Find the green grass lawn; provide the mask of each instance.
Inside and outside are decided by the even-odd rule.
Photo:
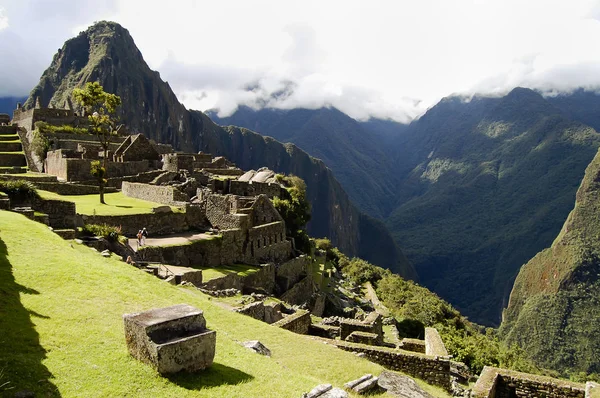
[[[202,267],[190,266],[194,268],[202,269],[202,273],[203,283],[214,279],[220,278],[229,274],[234,273],[238,274],[242,276],[246,276],[258,271],[261,268],[256,266],[241,264],[235,264],[231,265],[227,265],[218,267]]]
[[[56,199],[70,201],[76,203],[76,210],[78,214],[93,215],[118,215],[141,214],[151,213],[153,207],[162,206],[162,204],[124,196],[121,192],[105,193],[105,204],[99,203],[99,194],[85,195],[60,195],[56,193],[42,190],[38,190],[39,195],[43,198],[48,199]],[[178,212],[183,211],[176,207],[172,207],[173,211]]]
[[[378,374],[383,368],[368,361],[305,336],[297,335],[221,308],[196,289],[173,286],[113,258],[105,258],[87,247],[63,240],[43,226],[15,213],[0,211],[0,351],[0,394],[8,394],[27,389],[41,396],[88,397],[120,397],[125,396],[148,397],[298,397],[318,384],[329,383],[339,386],[366,373]],[[166,378],[160,376],[148,366],[132,358],[127,351],[124,338],[122,315],[181,303],[191,304],[205,311],[208,327],[217,331],[217,345],[215,361],[211,368],[199,374],[180,374]],[[272,352],[272,358],[260,356],[240,346],[238,342],[259,338]],[[425,386],[435,396],[446,396],[440,390]]]

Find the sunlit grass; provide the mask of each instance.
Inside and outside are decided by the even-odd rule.
[[[80,214],[89,215],[119,215],[142,214],[152,213],[152,209],[162,205],[162,204],[124,196],[121,192],[107,193],[104,195],[106,204],[101,204],[99,200],[99,194],[83,195],[60,195],[56,193],[42,190],[37,190],[41,197],[47,199],[54,199],[70,201],[76,203],[76,212]],[[176,207],[172,207],[173,211],[178,212],[183,211]]]
[[[7,382],[11,390],[0,390],[10,394],[27,389],[40,396],[59,395],[66,397],[110,396],[163,397],[297,397],[320,383],[329,383],[339,386],[366,373],[379,374],[382,367],[318,341],[271,326],[248,317],[225,310],[194,288],[175,287],[113,258],[105,258],[87,247],[63,240],[43,226],[17,214],[0,210],[0,367],[3,371],[0,385]],[[215,363],[209,370],[198,374],[182,374],[168,378],[160,376],[148,366],[135,360],[128,354],[124,339],[122,314],[185,303],[204,309],[208,328],[218,331]],[[242,347],[238,342],[259,339],[272,351],[272,357],[262,357]],[[427,390],[443,397],[441,390],[427,386]]]

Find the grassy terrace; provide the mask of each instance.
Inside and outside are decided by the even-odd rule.
[[[246,276],[256,272],[261,268],[256,266],[241,264],[234,264],[218,267],[204,267],[190,266],[194,268],[202,269],[202,273],[203,281],[205,282],[228,275],[233,273],[238,274],[241,276]]]
[[[99,203],[99,194],[85,195],[60,195],[53,192],[38,190],[39,195],[43,198],[48,199],[54,199],[70,201],[76,203],[76,210],[78,214],[93,215],[119,215],[142,214],[151,213],[153,208],[161,205],[161,204],[134,198],[127,197],[120,192],[110,193],[105,194],[105,204]],[[172,207],[173,211],[178,212],[183,211],[176,207]]]
[[[29,390],[40,396],[86,397],[90,396],[183,397],[297,397],[318,384],[327,382],[339,386],[366,373],[378,374],[383,368],[368,361],[305,336],[297,335],[221,308],[195,289],[175,287],[112,258],[104,258],[88,248],[63,240],[43,226],[15,213],[0,211],[0,340],[0,395]],[[124,340],[122,314],[140,311],[187,302],[204,310],[209,328],[217,331],[217,345],[215,362],[209,370],[198,374],[180,374],[166,378],[159,376],[150,367],[135,360],[128,354]],[[259,338],[274,353],[271,358],[260,356],[240,346],[237,342]],[[428,391],[438,397],[447,396],[440,390],[424,385]]]

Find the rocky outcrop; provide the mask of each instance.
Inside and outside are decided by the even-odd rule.
[[[39,97],[42,105],[62,106],[70,98],[72,89],[89,81],[99,81],[106,91],[119,95],[123,103],[119,110],[121,119],[131,131],[139,131],[149,138],[162,143],[167,143],[179,150],[194,152],[201,150],[217,156],[225,156],[243,169],[256,169],[265,166],[277,172],[294,174],[304,179],[307,185],[307,194],[311,203],[313,217],[308,229],[312,236],[326,236],[347,255],[362,257],[412,279],[417,277],[414,270],[381,223],[366,216],[358,211],[326,165],[291,144],[283,144],[269,137],[264,137],[249,130],[235,127],[222,128],[214,123],[202,112],[187,110],[178,100],[168,84],[161,80],[158,72],[150,70],[127,30],[115,23],[102,21],[97,23],[74,38],[67,41],[54,57],[50,66],[44,73],[25,104],[26,109],[34,106],[35,98]]]

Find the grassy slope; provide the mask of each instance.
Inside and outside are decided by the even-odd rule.
[[[57,388],[61,396],[245,396],[267,396],[296,397],[320,383],[328,382],[338,386],[365,373],[379,374],[381,367],[337,349],[223,309],[194,289],[174,287],[113,259],[105,259],[89,248],[70,243],[49,232],[44,225],[33,222],[18,214],[0,211],[0,364],[0,385],[9,382],[4,388],[14,387],[13,391],[28,389],[44,395]],[[130,358],[124,343],[122,314],[178,304],[188,303],[204,310],[209,328],[217,330],[217,351],[214,365],[207,371],[198,375],[184,374],[168,378],[159,377],[150,367]],[[258,338],[274,353],[271,358],[259,356],[240,346],[236,342]]]
[[[53,192],[38,190],[38,192],[44,199],[53,199],[70,201],[76,203],[76,210],[78,214],[93,215],[118,215],[141,214],[152,213],[152,209],[158,206],[162,206],[162,204],[124,196],[121,192],[109,193],[105,194],[105,200],[106,204],[99,203],[99,194],[85,195],[60,195]],[[176,211],[178,209],[173,207],[171,208]]]

